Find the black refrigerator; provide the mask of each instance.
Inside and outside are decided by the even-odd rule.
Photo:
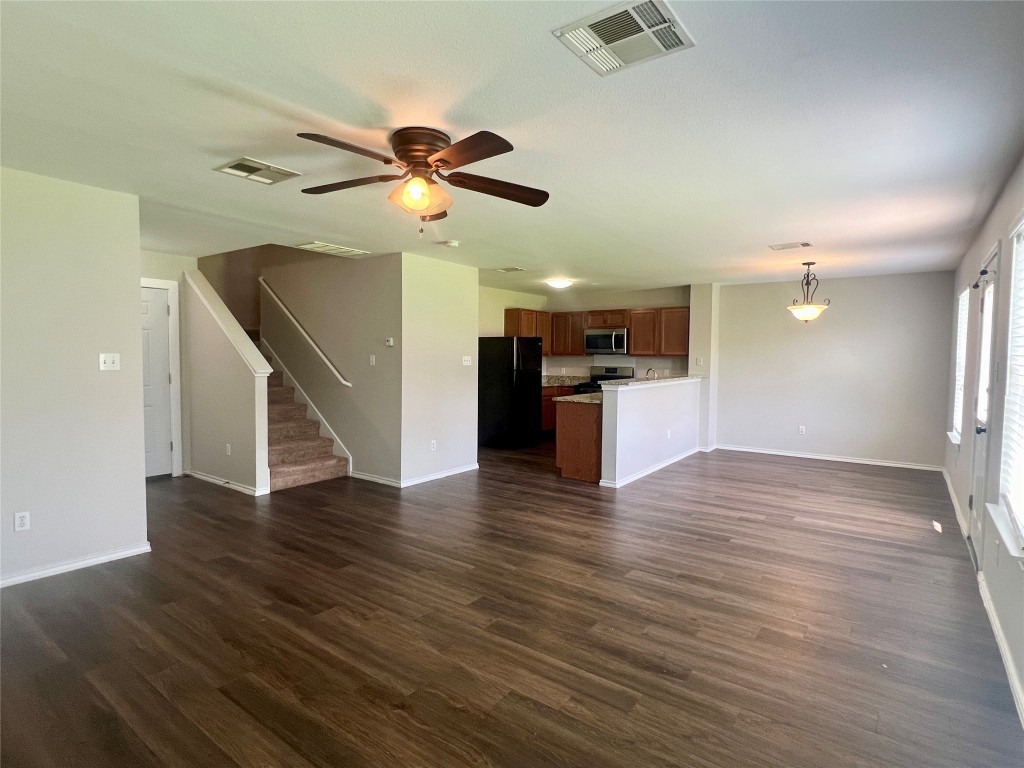
[[[478,386],[479,416],[478,443],[483,446],[505,448],[525,447],[535,445],[541,441],[541,366],[542,356],[541,339],[537,337],[480,337],[478,352]]]

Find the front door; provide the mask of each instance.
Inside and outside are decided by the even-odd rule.
[[[976,553],[982,550],[983,523],[989,488],[987,466],[988,431],[990,424],[991,398],[991,387],[993,379],[994,308],[997,274],[989,268],[988,282],[981,285],[982,296],[980,310],[981,316],[977,379],[978,383],[974,414],[974,435],[972,466],[972,479],[969,524],[969,533]]]
[[[168,475],[172,473],[170,372],[168,290],[143,287],[141,305],[142,321],[144,407],[145,435],[145,476]]]

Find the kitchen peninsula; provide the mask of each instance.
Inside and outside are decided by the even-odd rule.
[[[600,393],[553,398],[556,408],[556,464],[564,477],[599,483],[603,486],[618,488],[698,451],[700,389],[703,379],[696,377],[670,377],[662,379],[632,379],[604,382]]]

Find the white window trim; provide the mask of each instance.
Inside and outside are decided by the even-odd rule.
[[[1024,557],[1024,508],[1015,509],[1008,493],[1007,461],[1010,436],[1012,432],[1009,422],[1012,415],[1016,412],[1017,431],[1024,429],[1024,410],[1018,405],[1010,405],[1011,397],[1024,398],[1018,390],[1024,390],[1024,374],[1019,374],[1021,381],[1011,390],[1011,380],[1015,366],[1011,366],[1014,356],[1023,354],[1020,347],[1024,347],[1024,218],[1011,230],[1010,240],[1011,248],[1011,282],[1007,324],[1006,375],[1002,419],[999,482],[999,505],[992,512],[1002,513],[1016,535],[1017,542],[1016,553],[1017,557]],[[1024,462],[1024,445],[1017,445],[1022,456],[1015,456],[1017,461]],[[1018,507],[1024,507],[1024,495],[1016,499]],[[1016,472],[1021,472],[1021,468],[1015,465]]]
[[[946,434],[954,445],[959,445],[963,428],[964,410],[964,394],[966,378],[966,357],[970,309],[970,288],[966,286],[957,298],[957,331],[955,341],[954,380],[954,400],[952,418],[952,430]]]

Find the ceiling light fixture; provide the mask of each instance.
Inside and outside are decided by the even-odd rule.
[[[553,288],[560,289],[569,288],[575,281],[568,279],[561,278],[559,279],[551,279],[545,281],[547,285]]]
[[[822,304],[814,304],[814,296],[819,282],[815,274],[811,272],[811,268],[817,262],[806,262],[802,264],[808,268],[801,282],[803,298],[802,304],[796,299],[787,308],[797,319],[802,320],[806,323],[819,317],[830,305],[830,301],[827,297]]]
[[[442,213],[452,206],[452,199],[444,189],[436,182],[424,175],[417,174],[415,170],[412,178],[400,184],[387,196],[388,200],[403,210],[421,217],[432,217]]]

